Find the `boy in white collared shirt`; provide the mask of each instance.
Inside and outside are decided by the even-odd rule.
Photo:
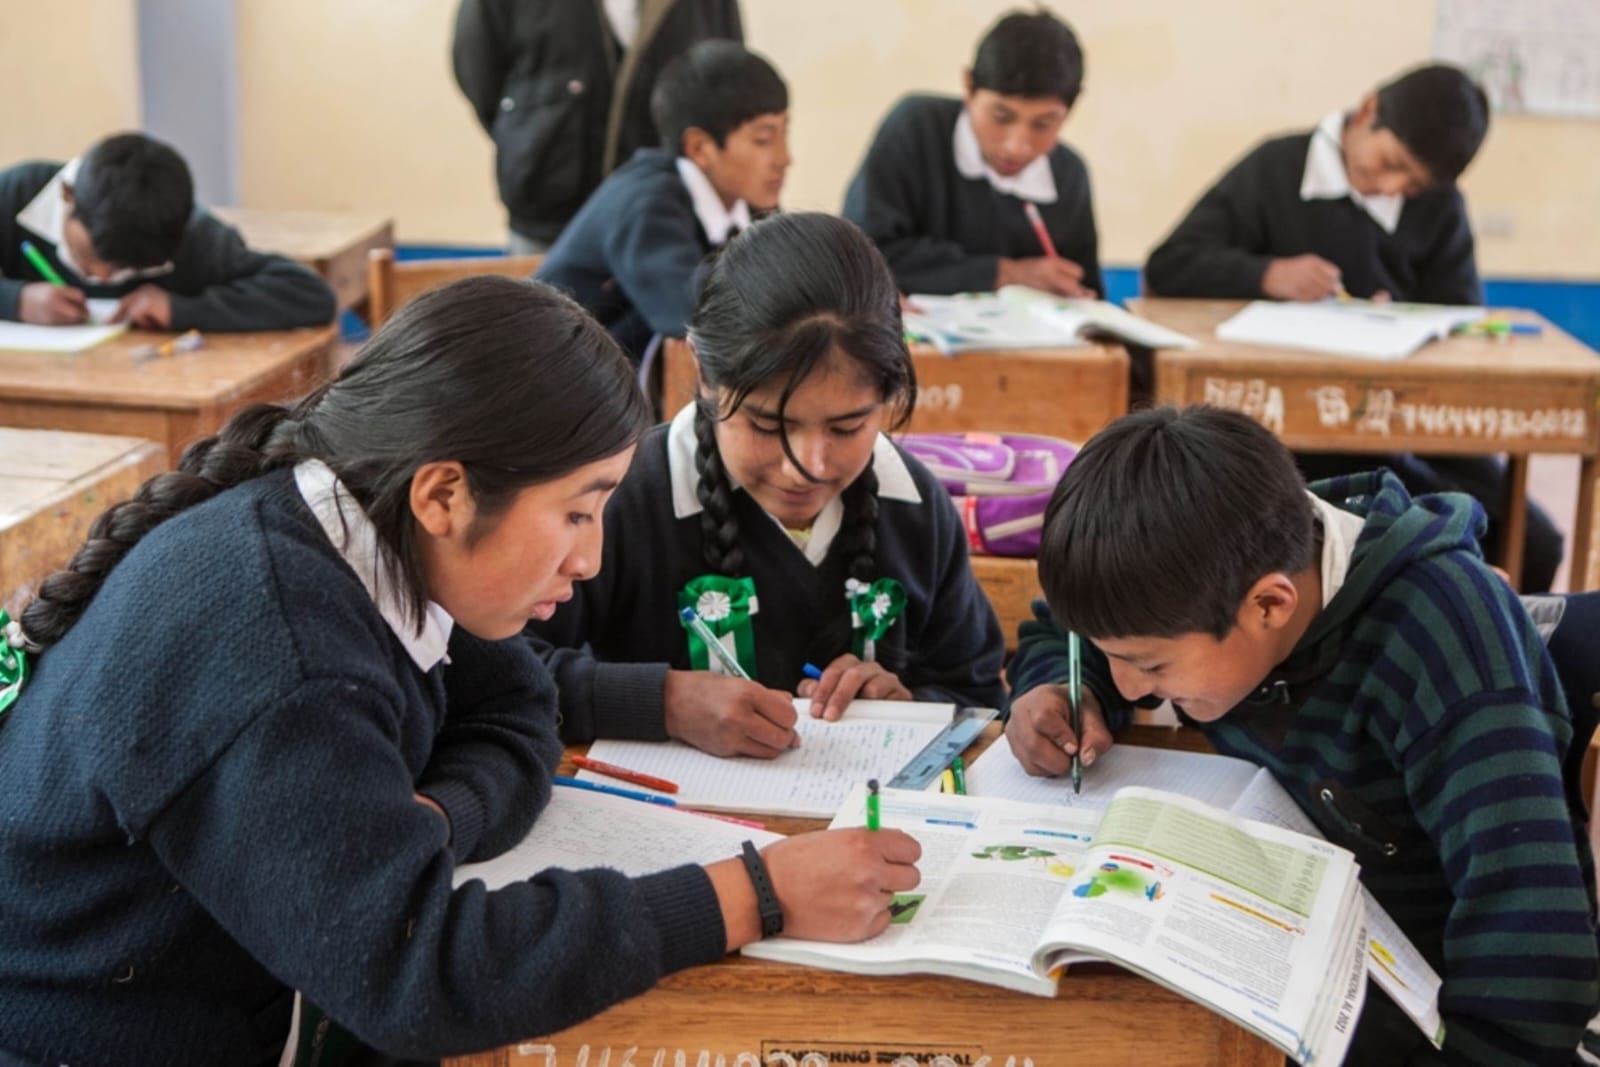
[[[1072,29],[1043,10],[1006,15],[987,32],[966,75],[963,99],[915,94],[902,99],[885,119],[847,193],[843,213],[872,237],[889,262],[901,291],[940,294],[993,289],[1019,283],[1068,296],[1092,296],[1103,292],[1087,170],[1080,156],[1056,140],[1082,88],[1083,55]],[[1030,222],[1030,210],[1042,221],[1043,234]]]
[[[563,232],[537,273],[538,278],[566,290],[601,321],[636,359],[642,355],[653,335],[682,336],[695,304],[702,259],[751,222],[751,212],[775,209],[790,160],[787,144],[787,88],[775,69],[764,59],[732,41],[715,40],[693,46],[664,71],[652,96],[652,111],[664,148],[642,149],[606,179]]]

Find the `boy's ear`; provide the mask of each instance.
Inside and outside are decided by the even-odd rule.
[[[1362,99],[1352,117],[1352,125],[1366,129],[1371,129],[1376,125],[1378,100],[1376,93],[1368,93]]]
[[[682,155],[689,159],[705,171],[713,161],[713,154],[717,148],[715,140],[705,129],[691,126],[685,130],[682,140]]]
[[[63,202],[64,202],[70,210],[75,204],[75,195],[73,185],[64,181],[61,185],[60,189]]]
[[[970,68],[965,68],[962,73],[963,98],[966,103],[971,105],[974,90],[973,85],[973,76]]]
[[[464,468],[458,461],[432,461],[419,467],[411,479],[409,501],[412,512],[421,527],[431,536],[442,539],[466,532],[471,526],[475,513],[475,506],[468,486]]]
[[[1288,625],[1299,606],[1300,592],[1290,576],[1282,572],[1272,572],[1257,580],[1245,596],[1239,622],[1249,632],[1258,633],[1279,630]]]

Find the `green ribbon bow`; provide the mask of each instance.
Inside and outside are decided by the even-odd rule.
[[[852,651],[863,661],[875,660],[875,645],[903,613],[906,603],[905,587],[894,578],[880,578],[869,584],[853,579],[846,580],[846,597],[850,607],[853,628]]]
[[[756,677],[755,647],[751,617],[759,610],[753,579],[749,577],[735,578],[710,573],[691,580],[677,595],[677,610],[692,607],[709,629],[733,655],[748,675]],[[690,662],[693,669],[725,672],[698,635],[686,627]]]
[[[4,610],[0,610],[0,715],[4,714],[16,700],[28,676],[28,654],[21,649],[12,647],[5,634],[11,623],[10,617]]]

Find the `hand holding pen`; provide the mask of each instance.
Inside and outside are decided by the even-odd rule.
[[[1071,758],[1071,776],[1075,795],[1081,793],[1082,779],[1082,754],[1084,749],[1081,664],[1081,639],[1075,631],[1068,634],[1069,650],[1069,673],[1067,697],[1070,711],[1070,725],[1076,742]]]
[[[1076,760],[1081,780],[1082,768],[1091,766],[1097,757],[1110,749],[1114,743],[1093,690],[1082,686],[1081,645],[1078,686],[1073,686],[1069,662],[1067,683],[1038,685],[1015,697],[1010,704],[1005,725],[1006,739],[1018,761],[1029,775],[1041,777],[1068,777]],[[1075,688],[1079,693],[1077,714],[1075,723],[1070,695]]]
[[[774,758],[800,743],[795,728],[797,717],[791,694],[768,688],[751,679],[728,650],[713,635],[707,646],[714,657],[720,650],[732,664],[727,675],[704,670],[668,670],[663,695],[663,710],[667,735],[714,755]],[[696,624],[710,633],[703,620],[690,609],[680,621],[685,628],[693,630]]]
[[[25,240],[20,244],[25,257],[43,280],[23,285],[18,300],[18,317],[20,321],[36,325],[71,325],[85,323],[88,317],[86,297],[82,290],[68,285],[60,274],[31,242]]]

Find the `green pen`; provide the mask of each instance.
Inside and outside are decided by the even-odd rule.
[[[956,795],[965,795],[967,791],[964,773],[964,763],[960,755],[953,758],[951,766]]]
[[[866,829],[873,831],[879,830],[881,817],[880,808],[879,783],[875,778],[868,781],[868,792],[866,800]]]
[[[36,247],[29,240],[23,240],[20,245],[24,255],[45,280],[50,284],[57,287],[63,287],[67,284],[62,277]]]
[[[1071,778],[1075,795],[1081,793],[1082,777],[1082,691],[1081,668],[1081,645],[1079,635],[1073,631],[1068,635],[1069,647],[1069,667],[1068,696],[1071,727],[1077,742],[1077,748],[1071,758]]]

